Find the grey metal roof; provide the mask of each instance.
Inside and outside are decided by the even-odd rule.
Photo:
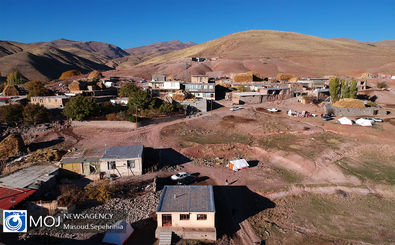
[[[131,145],[127,146],[116,146],[106,149],[102,159],[117,159],[134,158],[138,158],[142,156],[144,146],[142,145]]]
[[[165,186],[163,190],[157,210],[157,212],[215,212],[214,197],[213,191],[213,187],[209,185],[192,185],[188,186],[179,185],[175,186]]]
[[[16,188],[25,188],[36,189],[36,183],[41,182],[46,182],[53,178],[58,172],[58,168],[51,165],[37,165],[33,166],[19,170],[16,172],[1,178],[0,179],[0,184],[3,185]]]

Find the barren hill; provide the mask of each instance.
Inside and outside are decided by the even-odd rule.
[[[72,69],[76,69],[85,72],[93,70],[109,70],[110,68],[101,62],[100,59],[90,59],[68,52],[64,50],[49,46],[44,46],[5,41],[0,41],[0,72],[3,74],[7,74],[15,70],[20,71],[23,76],[30,80],[38,80],[47,81],[53,79],[58,78],[62,72]]]
[[[130,56],[118,59],[112,61],[119,65],[118,69],[126,69],[157,56],[169,53],[173,51],[184,49],[196,45],[196,43],[190,42],[183,43],[177,40],[170,41],[160,42],[134,48],[127,49],[124,51],[129,52]]]
[[[78,55],[78,53],[75,53],[78,49],[97,54],[103,56],[107,59],[112,59],[124,57],[130,55],[126,51],[114,45],[106,43],[93,41],[76,41],[64,39],[60,39],[48,42],[44,42],[32,43],[34,45],[41,45],[54,47],[59,48],[66,51],[72,52]]]
[[[196,56],[216,59],[204,63],[214,72],[219,73],[239,72],[254,70],[266,75],[272,76],[280,72],[286,72],[298,75],[307,75],[316,76],[344,74],[353,75],[368,71],[395,73],[394,67],[390,64],[395,62],[395,50],[388,48],[363,43],[340,40],[326,39],[297,33],[277,31],[256,30],[236,33],[229,35],[204,43],[156,57],[141,63],[138,68],[134,67],[130,68],[130,72],[156,72],[157,70],[172,73],[173,68],[178,62],[188,69],[182,73],[187,73],[191,64],[190,57]],[[123,70],[121,65],[118,70]]]

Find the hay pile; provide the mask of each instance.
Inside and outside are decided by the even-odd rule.
[[[356,99],[348,98],[344,98],[334,103],[333,102],[333,106],[341,108],[365,108],[365,105],[363,101]]]
[[[60,161],[62,157],[64,154],[64,152],[59,150],[53,149],[39,149],[29,156],[26,160],[29,162],[43,162],[56,161]]]
[[[263,79],[261,75],[259,73],[255,72],[247,72],[245,73],[240,73],[234,74],[233,78],[233,82],[247,82],[262,81]]]
[[[13,85],[8,85],[4,88],[3,93],[3,95],[6,96],[16,96],[20,95],[19,88],[18,90],[17,86]]]
[[[298,78],[293,75],[289,74],[280,73],[276,76],[276,80],[281,81],[290,82],[294,82],[298,81]]]
[[[95,70],[91,72],[90,72],[88,76],[88,79],[99,79],[103,77],[102,73],[96,70]]]
[[[12,134],[8,136],[5,139],[0,142],[0,160],[8,160],[9,158],[16,157],[26,152],[26,147],[22,138],[20,135]]]
[[[68,87],[70,92],[72,93],[75,92],[80,92],[82,90],[81,85],[82,84],[78,81],[73,81]]]

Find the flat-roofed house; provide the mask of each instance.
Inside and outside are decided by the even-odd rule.
[[[190,93],[194,95],[195,97],[199,98],[203,98],[213,100],[215,100],[215,84],[208,83],[185,83],[185,91]]]
[[[31,97],[31,103],[34,104],[38,104],[43,106],[47,108],[48,109],[59,109],[64,108],[65,104],[68,102],[69,98],[68,96],[60,95],[58,96],[41,96]]]
[[[215,216],[215,209],[213,188],[212,186],[194,185],[186,186],[181,185],[177,186],[165,186],[162,193],[156,213],[157,215],[157,228],[155,234],[158,239],[161,234],[172,232],[185,239],[195,239],[215,241],[216,239]]]
[[[116,146],[106,149],[100,161],[100,171],[112,175],[120,176],[138,175],[142,175],[143,171],[143,153],[144,145],[130,145],[128,146]]]
[[[191,83],[209,83],[209,77],[206,75],[192,75],[191,78]]]

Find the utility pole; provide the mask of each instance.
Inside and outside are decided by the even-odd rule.
[[[138,108],[136,103],[136,128],[138,128]]]

